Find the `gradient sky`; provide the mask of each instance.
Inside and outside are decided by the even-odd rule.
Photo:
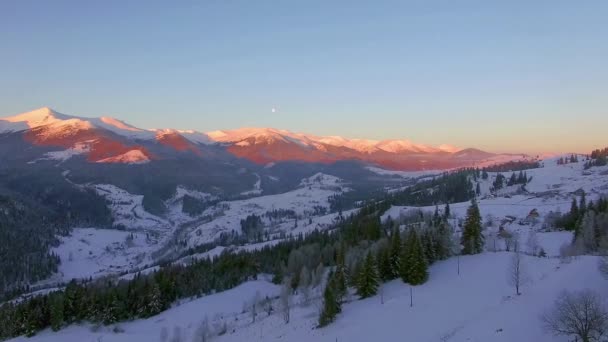
[[[427,144],[448,143],[463,147],[471,146],[498,152],[585,152],[608,143],[608,1],[453,1],[280,1],[251,0],[149,1],[76,1],[0,0],[0,117],[48,106],[67,114],[86,116],[115,116],[142,128],[168,127],[206,131],[251,126],[268,126],[316,134],[379,139],[404,138]]]

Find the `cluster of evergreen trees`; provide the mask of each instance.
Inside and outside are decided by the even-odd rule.
[[[576,200],[573,200],[570,212],[568,214],[565,222],[569,224],[569,228],[574,229],[574,246],[576,254],[595,253],[608,254],[608,200],[601,198],[595,203],[591,201],[587,204],[583,194],[577,206]]]
[[[577,155],[572,154],[570,157],[563,158],[565,157],[560,157],[557,161],[557,165],[564,165],[570,163],[577,163],[579,160]]]
[[[45,279],[57,271],[61,259],[49,250],[60,242],[56,236],[67,235],[73,226],[87,226],[108,227],[112,225],[112,218],[104,199],[91,190],[80,189],[67,182],[62,174],[54,167],[48,171],[43,164],[28,164],[28,168],[17,170],[9,168],[6,164],[0,163],[0,299],[28,290],[29,284]]]
[[[492,183],[491,191],[495,191],[504,188],[504,186],[522,185],[526,185],[530,180],[527,175],[523,170],[518,173],[513,172],[509,178],[507,179],[502,173],[498,173]]]
[[[597,159],[601,157],[605,157],[604,158],[608,157],[608,147],[601,149],[597,149],[591,152],[590,157],[593,159]]]
[[[531,169],[540,168],[542,164],[538,161],[532,160],[521,160],[517,161],[511,161],[483,168],[482,171],[489,172],[500,172],[521,171]]]
[[[23,203],[7,197],[0,196],[0,298],[27,290],[28,284],[44,279],[57,271],[60,261],[58,256],[49,251],[50,247],[57,244],[58,240],[55,234],[67,234],[68,230],[65,224],[53,217],[51,213],[34,209]]]
[[[588,169],[592,167],[599,166],[603,166],[608,165],[608,147],[603,149],[598,149],[591,152],[590,159],[585,164],[585,169]]]
[[[475,180],[480,176],[481,170],[469,168],[449,173],[445,173],[430,180],[419,182],[405,190],[394,195],[392,201],[397,205],[412,205],[421,206],[432,205],[440,203],[451,203],[467,201],[475,196],[472,179]]]
[[[242,233],[246,236],[249,241],[263,241],[264,225],[260,216],[253,214],[248,216],[240,221],[241,229]]]
[[[393,227],[393,222],[389,219],[387,224],[384,228],[383,236],[363,252],[359,251],[357,260],[349,263],[345,262],[352,250],[356,250],[361,246],[343,244],[337,255],[335,272],[330,274],[324,293],[324,304],[319,319],[319,327],[329,325],[341,311],[341,305],[347,293],[348,286],[354,287],[358,296],[362,299],[375,296],[381,283],[400,278],[404,282],[414,286],[424,284],[428,278],[428,266],[437,261],[445,259],[454,254],[454,245],[452,240],[453,232],[447,220],[449,213],[449,206],[445,207],[444,214],[440,216],[438,208],[432,218],[421,217],[422,221],[411,224],[402,232],[399,227]]]

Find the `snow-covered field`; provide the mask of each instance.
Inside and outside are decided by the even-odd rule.
[[[523,263],[528,280],[519,297],[507,281],[507,269],[513,254],[505,252],[460,257],[460,274],[457,273],[457,258],[452,258],[432,266],[429,283],[413,288],[413,306],[410,308],[410,286],[398,280],[382,285],[381,294],[365,300],[358,300],[353,296],[352,301],[343,306],[343,311],[334,323],[324,329],[316,329],[319,308],[318,299],[306,306],[294,305],[289,325],[284,323],[279,312],[268,316],[262,311],[255,323],[251,323],[250,315],[242,312],[244,302],[251,300],[258,291],[260,298],[277,296],[280,288],[265,281],[250,282],[228,291],[187,302],[150,319],[119,324],[119,333],[113,332],[114,326],[95,329],[88,325],[69,327],[57,333],[47,330],[30,339],[18,338],[12,341],[31,341],[35,342],[60,341],[70,342],[91,341],[117,342],[128,341],[160,341],[164,329],[171,337],[177,329],[185,341],[191,341],[198,326],[207,317],[211,327],[226,324],[226,335],[214,337],[213,341],[223,342],[260,341],[287,341],[291,342],[324,341],[330,342],[339,341],[366,342],[371,340],[386,341],[531,341],[544,342],[569,340],[562,337],[555,337],[543,330],[539,317],[545,310],[549,309],[560,292],[566,289],[571,290],[592,289],[604,296],[608,296],[608,280],[603,279],[597,269],[597,258],[588,256],[578,257],[565,264],[557,258],[524,257]],[[293,297],[294,304],[300,302]]]
[[[272,234],[283,232],[296,234],[326,227],[335,219],[336,214],[322,215],[315,213],[315,207],[323,207],[329,212],[329,197],[349,190],[342,180],[333,176],[319,173],[308,178],[302,180],[298,189],[281,194],[255,197],[249,199],[225,202],[221,202],[205,211],[202,215],[209,215],[215,217],[212,221],[201,224],[191,231],[188,236],[188,246],[194,246],[207,242],[212,241],[222,233],[227,233],[231,231],[240,232],[241,228],[240,221],[250,215],[263,216],[267,211],[282,210],[293,210],[298,217],[297,227],[296,220],[286,218],[272,221],[263,219],[268,231]]]
[[[150,249],[150,242],[144,233],[134,233],[116,230],[88,228],[75,228],[70,236],[61,238],[61,245],[52,251],[61,257],[62,262],[59,268],[59,274],[64,281],[70,280],[74,278],[78,279],[92,276],[96,277],[102,275],[126,271],[142,263],[146,254]]]
[[[143,208],[143,195],[134,195],[113,185],[107,184],[99,184],[95,186],[96,192],[107,199],[110,204],[109,207],[113,216],[115,226],[122,226],[129,229],[145,229],[156,230],[171,229],[171,224],[164,219],[149,213]]]
[[[497,174],[490,171],[488,180],[479,179],[481,194],[478,202],[483,220],[491,219],[498,223],[507,216],[512,216],[516,218],[515,223],[525,219],[534,208],[539,214],[539,222],[548,212],[558,212],[565,213],[570,209],[572,198],[579,199],[581,190],[586,193],[587,201],[596,199],[603,194],[608,194],[608,167],[596,167],[589,170],[583,170],[583,162],[561,165],[556,165],[557,158],[544,160],[544,167],[525,171],[528,177],[533,179],[525,186],[527,192],[520,191],[518,186],[507,187],[499,191],[497,196],[490,194],[490,186]],[[397,218],[413,209],[420,209],[431,212],[435,210],[435,206],[419,207],[394,206],[384,214],[383,219],[388,217]],[[451,213],[457,218],[464,218],[469,202],[450,204]],[[508,178],[512,172],[502,172]]]

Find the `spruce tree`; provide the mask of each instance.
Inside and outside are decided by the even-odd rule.
[[[434,230],[435,235],[434,240],[436,244],[435,250],[438,260],[443,260],[448,258],[451,254],[453,233],[447,221],[442,221]]]
[[[479,196],[481,195],[480,183],[477,183],[476,186],[476,195]]]
[[[581,216],[584,215],[585,212],[587,208],[586,200],[586,196],[584,191],[583,191],[580,199],[579,206],[579,211]]]
[[[403,249],[401,261],[401,277],[403,281],[412,285],[419,285],[425,283],[428,278],[428,266],[421,241],[417,232],[413,229],[411,229]]]
[[[368,252],[360,271],[357,284],[357,293],[362,299],[370,297],[377,293],[378,281],[378,277],[374,258],[371,252]]]
[[[390,250],[387,246],[379,250],[377,254],[378,266],[378,270],[379,276],[382,281],[388,281],[392,279],[392,272],[390,255]]]
[[[50,323],[52,330],[56,332],[60,330],[63,324],[64,318],[64,308],[63,297],[59,295],[54,295],[49,298],[50,310]]]
[[[339,250],[338,248],[336,271],[331,278],[334,286],[335,292],[334,294],[337,301],[341,303],[343,299],[347,292],[347,282],[345,260],[345,251],[346,247],[343,245]]]
[[[484,238],[482,232],[482,224],[480,212],[476,201],[473,199],[470,206],[467,211],[467,215],[465,221],[463,229],[461,242],[462,248],[462,254],[477,254],[483,251]]]
[[[508,186],[511,186],[517,183],[517,179],[515,173],[513,172],[508,182]]]
[[[421,239],[425,256],[428,263],[429,264],[433,264],[437,259],[437,252],[435,249],[436,245],[435,244],[434,238],[430,230],[431,229],[427,229],[422,235],[422,239]]]
[[[400,271],[400,260],[402,248],[402,245],[399,228],[397,226],[393,232],[391,237],[390,256],[390,262],[392,273],[391,279],[395,279],[399,277]]]
[[[324,295],[323,308],[320,315],[319,320],[319,327],[324,327],[328,325],[333,322],[337,314],[341,311],[340,306],[340,302],[337,298],[335,292],[335,284],[333,280],[334,278],[331,273],[324,291]]]
[[[446,203],[444,210],[444,220],[450,219],[449,218],[451,213],[450,212],[450,208],[449,203]]]
[[[572,230],[576,229],[576,225],[579,218],[579,216],[580,218],[578,205],[575,197],[574,199],[573,197],[569,214],[569,221],[567,224],[566,228]]]

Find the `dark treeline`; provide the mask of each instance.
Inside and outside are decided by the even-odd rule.
[[[553,224],[555,227],[563,227],[567,230],[574,231],[575,241],[577,241],[581,235],[585,235],[586,243],[589,244],[591,240],[595,241],[596,248],[591,248],[587,246],[587,251],[596,251],[601,245],[604,249],[608,249],[608,200],[603,197],[598,199],[596,203],[592,201],[587,202],[585,193],[583,192],[578,200],[573,198],[569,212],[558,217]]]
[[[430,180],[422,181],[412,186],[401,192],[394,194],[392,200],[395,205],[409,205],[424,206],[437,204],[461,202],[468,201],[474,197],[475,193],[472,180],[475,180],[482,175],[479,169],[463,169],[458,171],[449,173],[445,173]]]
[[[502,172],[521,171],[531,169],[540,168],[542,164],[538,161],[522,160],[517,161],[511,161],[500,164],[482,168],[482,171],[491,172]]]
[[[521,185],[525,185],[531,180],[523,170],[518,173],[513,172],[508,179],[502,173],[498,173],[492,183],[491,191],[494,192],[503,188],[506,186]]]
[[[48,212],[44,214],[22,203],[9,198],[0,196],[0,298],[15,293],[26,290],[29,283],[44,279],[56,272],[60,261],[59,257],[49,251],[50,247],[59,243],[56,234],[68,234],[67,226],[61,221]]]
[[[579,161],[578,156],[574,154],[573,154],[569,156],[571,157],[560,157],[557,161],[557,165],[563,165],[571,163],[578,163]]]
[[[0,298],[26,291],[31,283],[47,278],[56,271],[60,262],[59,257],[50,252],[50,248],[59,243],[57,236],[66,235],[72,226],[87,226],[108,227],[112,225],[112,218],[106,202],[92,190],[79,189],[68,183],[62,175],[52,172],[41,172],[38,165],[34,164],[26,170],[15,170],[3,168],[7,165],[0,165]]]
[[[590,160],[588,160],[585,164],[585,169],[588,169],[592,167],[599,166],[603,166],[608,165],[608,146],[607,148],[594,150],[590,155]]]

